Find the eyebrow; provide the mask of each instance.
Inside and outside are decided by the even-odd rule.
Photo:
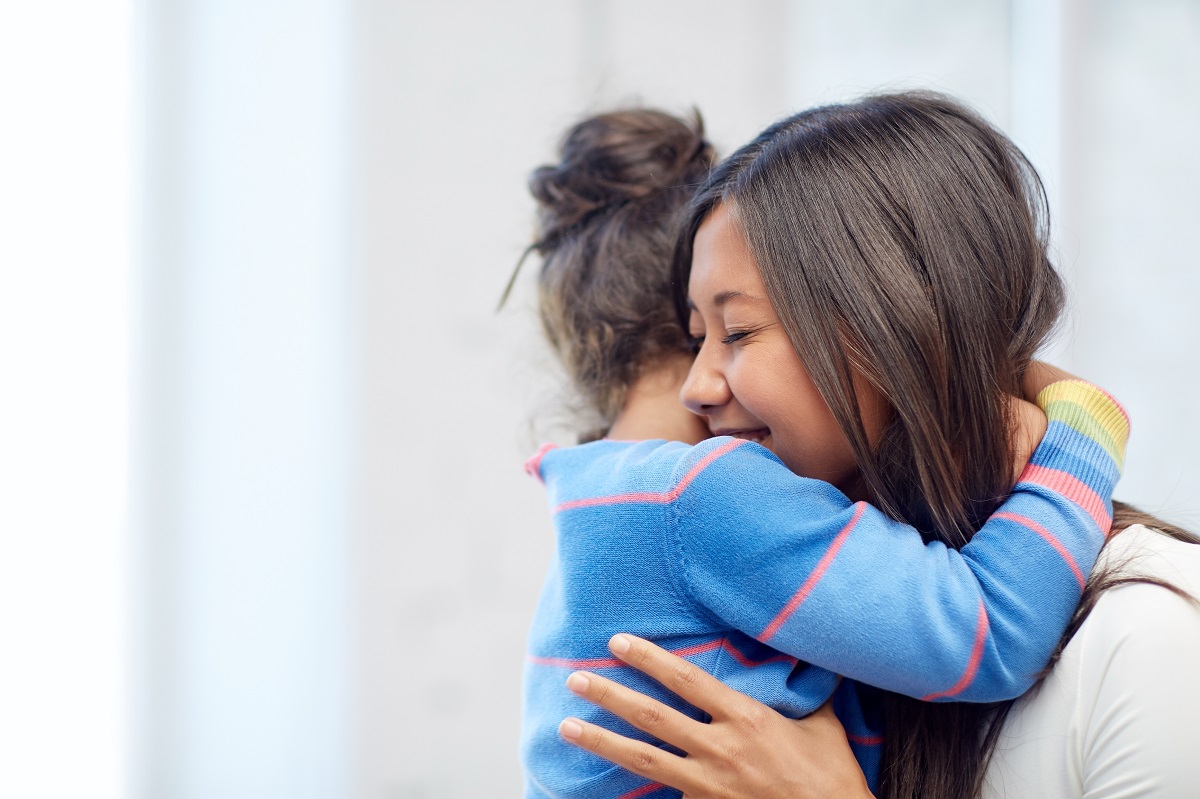
[[[721,308],[730,301],[734,299],[743,299],[751,301],[763,301],[764,298],[758,297],[734,290],[728,290],[719,293],[714,296],[713,302],[716,307]],[[697,310],[696,306],[692,299],[688,296],[686,307],[690,310]]]
[[[716,294],[713,301],[717,307],[722,307],[728,302],[734,299],[743,299],[751,301],[762,301],[764,298],[759,297],[734,290],[730,290]]]

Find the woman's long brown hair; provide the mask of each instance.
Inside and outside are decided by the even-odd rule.
[[[962,547],[1011,490],[1012,441],[1005,395],[1019,395],[1023,373],[1058,321],[1064,302],[1064,288],[1048,257],[1048,213],[1044,189],[1033,167],[1010,141],[974,113],[944,96],[922,92],[871,96],[853,104],[820,107],[778,122],[716,168],[693,202],[674,261],[676,307],[683,319],[694,232],[718,204],[727,204],[746,236],[782,325],[854,451],[861,477],[873,502],[890,515],[916,526],[927,539]],[[1008,705],[930,704],[887,693],[883,700],[886,725],[881,794],[886,799],[960,799],[979,795],[983,771]],[[891,417],[877,446],[869,446],[851,377],[857,370],[891,405]],[[1066,642],[1105,588],[1124,578],[1102,573],[1090,581]],[[1162,530],[1162,522],[1117,504],[1114,530],[1140,520]],[[1179,538],[1194,540],[1184,531],[1170,528]]]

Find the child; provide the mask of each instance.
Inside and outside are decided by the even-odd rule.
[[[583,122],[567,135],[561,166],[535,172],[532,191],[542,204],[541,318],[578,389],[593,397],[605,439],[566,449],[543,448],[528,467],[546,482],[558,532],[558,548],[531,631],[527,669],[523,742],[528,796],[594,797],[669,795],[667,790],[561,741],[556,729],[567,714],[597,721],[628,735],[643,735],[571,695],[562,682],[575,669],[593,669],[679,707],[658,687],[609,656],[604,645],[618,631],[634,632],[682,654],[718,678],[795,718],[810,713],[833,695],[839,674],[926,700],[992,701],[1018,695],[1031,685],[1066,626],[1110,523],[1110,500],[1128,430],[1124,412],[1104,393],[1079,381],[1053,384],[1038,399],[1050,415],[1047,431],[1013,493],[960,553],[933,542],[863,502],[852,502],[834,486],[795,475],[747,429],[690,446],[695,431],[665,399],[676,393],[688,358],[681,331],[673,339],[660,319],[670,317],[669,249],[652,243],[673,237],[671,222],[697,183],[695,155],[708,152],[699,128],[651,111],[608,114]],[[839,691],[839,715],[862,744],[856,752],[870,779],[877,766],[868,729],[851,692]]]

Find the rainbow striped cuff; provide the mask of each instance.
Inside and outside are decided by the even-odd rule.
[[[1127,412],[1111,395],[1099,387],[1082,380],[1065,380],[1050,384],[1037,395],[1035,402],[1045,413],[1048,420],[1060,422],[1093,441],[1105,451],[1112,460],[1119,473],[1123,468],[1126,445],[1130,430],[1130,422]]]

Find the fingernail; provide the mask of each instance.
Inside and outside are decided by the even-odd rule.
[[[622,634],[618,634],[610,640],[609,648],[614,653],[619,655],[627,653],[631,646],[631,642],[629,638]]]
[[[590,685],[590,681],[588,677],[581,673],[577,672],[570,675],[566,682],[567,687],[571,690],[577,693],[581,693],[587,690]]]
[[[572,719],[566,719],[560,725],[559,730],[561,735],[565,738],[573,740],[580,738],[584,729],[579,723]]]

